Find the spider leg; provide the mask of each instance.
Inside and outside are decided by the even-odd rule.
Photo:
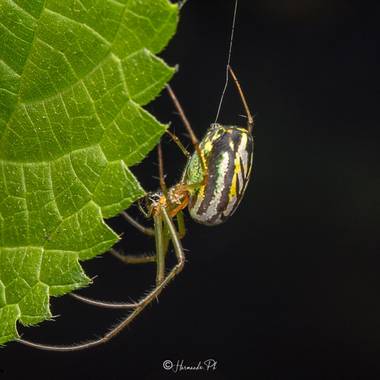
[[[109,251],[114,257],[126,264],[139,264],[156,263],[156,255],[128,255],[122,254],[117,251],[112,247]],[[181,240],[185,237],[186,231],[184,220],[183,212],[179,211],[176,215],[177,224],[178,228],[178,235]],[[168,250],[169,240],[167,237],[168,232],[166,228],[164,228],[164,243],[163,241],[165,256],[166,256]]]
[[[208,173],[206,159],[199,146],[199,141],[194,132],[190,124],[189,120],[188,120],[180,103],[174,92],[169,84],[167,83],[166,88],[181,119],[183,124],[189,135],[192,143],[199,157],[206,182],[206,180]]]
[[[84,303],[95,306],[104,308],[117,309],[133,309],[139,306],[139,303],[118,303],[114,302],[114,303],[104,301],[96,300],[73,293],[70,293],[70,296]]]
[[[166,197],[168,189],[167,190],[167,186],[165,180],[164,170],[163,155],[161,143],[160,141],[157,146],[158,160],[159,175],[160,187],[162,192],[165,196]]]
[[[173,90],[169,84],[166,85],[167,90],[180,117],[187,131],[194,146],[198,146],[199,149],[199,142],[190,124],[189,120],[188,120],[180,103]]]
[[[250,134],[252,130],[252,129],[254,125],[254,119],[249,109],[249,107],[244,95],[243,91],[239,82],[236,75],[230,65],[228,63],[227,68],[232,77],[236,87],[239,94],[246,113],[248,124],[248,130]]]
[[[122,303],[102,301],[103,300],[97,300],[76,294],[77,293],[70,293],[69,295],[77,300],[90,305],[99,307],[103,308],[118,309],[132,309],[137,307],[139,303],[128,303],[122,302]],[[146,256],[122,255],[112,248],[110,251],[112,255],[113,255],[124,263],[127,264],[141,264],[152,263],[156,262],[156,255]]]
[[[165,240],[164,233],[163,222],[161,217],[157,215],[154,215],[154,225],[156,240],[155,238],[156,246],[156,262],[157,266],[156,277],[156,287],[163,282],[165,275],[165,256],[168,245]]]
[[[172,140],[179,148],[186,157],[188,160],[191,156],[190,152],[185,148],[185,147],[177,136],[172,132],[168,129],[167,128],[166,132],[171,138]]]
[[[125,264],[140,264],[153,263],[157,262],[156,281],[156,287],[164,280],[165,272],[165,258],[169,244],[169,239],[166,224],[163,225],[162,220],[156,220],[155,226],[156,240],[156,251],[160,254],[147,256],[123,255],[112,248],[110,249],[110,253]],[[73,293],[70,293],[70,296],[84,303],[98,307],[114,309],[132,309],[137,307],[139,303],[119,303],[96,300]]]
[[[124,255],[119,253],[115,249],[111,248],[109,252],[115,257],[121,261],[126,264],[140,264],[153,263],[157,261],[155,255],[146,255],[142,256],[132,255]],[[127,220],[130,224],[143,233],[149,236],[156,236],[153,228],[143,226],[139,223],[127,213],[124,210],[121,214],[125,220]]]
[[[74,351],[81,350],[100,345],[107,342],[117,335],[135,319],[144,309],[144,308],[160,295],[165,286],[169,284],[183,269],[185,262],[185,258],[183,248],[173,223],[165,209],[162,209],[162,215],[164,224],[167,224],[170,233],[173,246],[177,259],[177,263],[161,283],[154,288],[144,297],[138,302],[137,302],[134,310],[108,332],[101,337],[87,342],[70,345],[49,345],[37,343],[22,339],[17,339],[18,342],[33,348],[51,351]],[[160,218],[159,216],[155,216],[155,218]]]
[[[141,264],[152,263],[156,262],[156,255],[127,255],[121,254],[114,249],[112,247],[109,252],[115,257],[121,261],[126,264]]]
[[[183,212],[181,211],[179,211],[176,216],[177,223],[178,229],[178,235],[181,240],[183,239],[186,234],[186,230],[185,225]]]
[[[154,236],[154,231],[152,228],[143,226],[139,223],[127,213],[124,210],[121,214],[122,217],[133,226],[141,232],[149,236]]]

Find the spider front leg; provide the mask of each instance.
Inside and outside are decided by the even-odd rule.
[[[164,233],[163,222],[161,218],[156,215],[154,217],[155,240],[156,246],[156,263],[157,267],[156,276],[156,287],[163,282],[165,274],[165,260],[166,252],[168,248],[168,243],[166,237]]]
[[[157,263],[157,281],[162,281],[164,268],[164,261],[159,259],[153,255],[138,256],[134,255],[125,255],[121,254],[115,250],[111,248],[110,252],[112,255],[121,261],[126,264],[136,264]],[[125,220],[129,222],[133,226],[141,232],[149,236],[156,236],[156,245],[157,243],[157,236],[162,234],[162,226],[154,225],[154,229],[144,226],[137,222],[137,221],[124,211],[121,214]],[[159,143],[157,149],[158,156],[159,170],[160,185],[162,193],[166,195],[167,191],[167,187],[165,181],[164,175],[163,158],[161,143]],[[140,210],[144,215],[147,218],[151,217],[151,210],[145,211],[143,207],[138,203]]]

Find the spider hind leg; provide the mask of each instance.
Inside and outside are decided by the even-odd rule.
[[[177,259],[177,263],[164,278],[162,282],[154,287],[153,289],[138,302],[133,305],[133,311],[122,319],[122,321],[120,322],[109,331],[99,338],[86,342],[70,345],[51,345],[32,342],[21,338],[17,339],[18,342],[30,347],[43,350],[63,352],[83,350],[103,344],[107,342],[116,336],[136,318],[145,308],[149,304],[160,295],[165,286],[169,284],[183,269],[185,262],[185,258],[183,248],[177,232],[171,219],[165,209],[161,209],[161,215],[156,216],[162,219],[163,224],[167,226]],[[158,254],[162,254],[159,251]]]

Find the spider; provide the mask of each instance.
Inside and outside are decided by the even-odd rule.
[[[139,208],[146,216],[153,219],[154,228],[144,227],[125,212],[121,214],[129,223],[142,232],[155,238],[156,254],[152,256],[141,256],[123,255],[111,248],[111,253],[126,264],[156,262],[156,285],[140,301],[133,303],[112,303],[95,300],[75,294],[70,295],[83,302],[100,307],[116,309],[128,309],[132,311],[109,331],[100,337],[86,342],[65,346],[36,343],[20,338],[18,342],[34,348],[55,351],[73,351],[85,349],[105,343],[117,335],[141,313],[184,268],[185,260],[184,250],[181,241],[185,233],[183,210],[187,207],[190,215],[194,221],[207,225],[218,225],[230,217],[237,208],[244,194],[250,178],[253,158],[253,145],[252,129],[254,125],[253,118],[238,80],[230,65],[230,59],[237,5],[236,0],[226,74],[226,80],[216,117],[217,121],[223,98],[228,82],[229,74],[232,77],[244,107],[247,119],[247,127],[227,126],[215,122],[210,126],[202,140],[199,142],[171,86],[166,86],[168,92],[191,140],[194,150],[193,155],[188,152],[177,136],[168,131],[173,140],[187,157],[187,162],[180,181],[169,189],[165,184],[162,148],[158,144],[158,154],[160,191],[147,193],[143,206],[139,201]],[[171,242],[177,262],[166,275],[165,273],[165,260]]]

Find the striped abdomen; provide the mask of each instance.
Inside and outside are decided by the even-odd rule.
[[[194,153],[187,164],[183,177],[183,181],[190,186],[190,199],[188,207],[191,217],[199,223],[210,225],[216,225],[221,223],[234,213],[244,194],[251,174],[253,154],[253,139],[250,133],[245,129],[233,126],[224,126],[217,124],[212,124],[209,130],[200,143],[200,148],[204,155],[206,160],[208,176],[206,184],[202,184],[203,174],[198,154]]]

